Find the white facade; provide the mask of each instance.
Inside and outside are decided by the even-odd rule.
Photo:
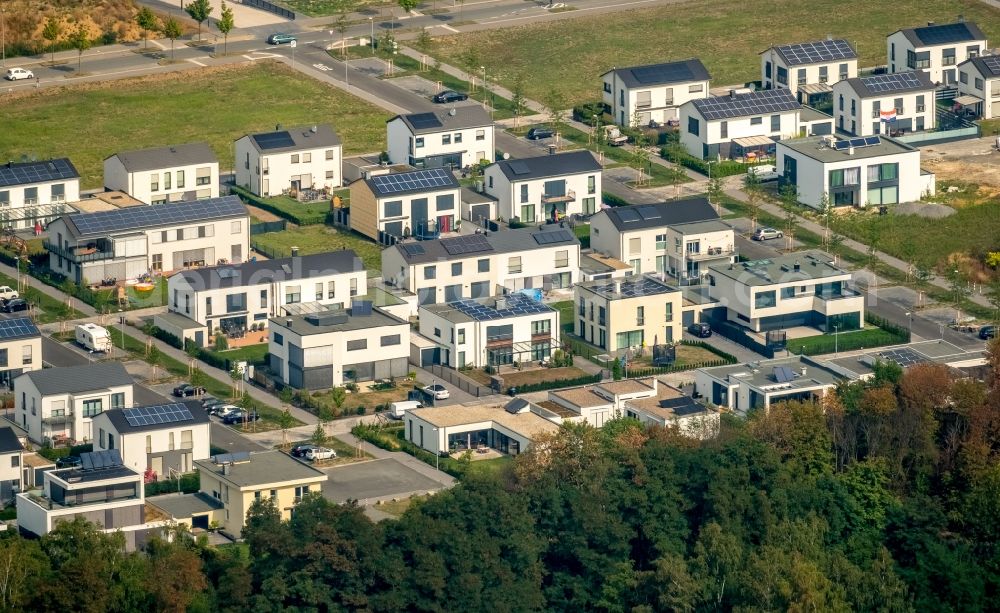
[[[115,154],[104,160],[104,185],[106,190],[121,191],[146,204],[157,204],[219,197],[219,168],[217,159],[207,144],[200,143]]]
[[[155,474],[157,479],[169,479],[179,473],[191,472],[195,469],[193,461],[210,458],[210,424],[207,418],[195,421],[175,422],[157,427],[132,427],[120,416],[121,410],[100,412],[93,420],[94,450],[118,449],[125,466],[143,475],[149,469]],[[192,411],[205,411],[195,406]]]
[[[0,382],[9,385],[24,373],[42,369],[43,361],[41,335],[14,338],[0,341]]]
[[[841,151],[830,148],[823,139],[815,137],[780,142],[778,146],[776,167],[783,171],[784,180],[796,186],[799,202],[817,209],[822,209],[825,194],[831,206],[873,206],[919,201],[935,193],[935,174],[922,171],[920,164],[920,150],[883,136],[878,145]]]
[[[272,133],[244,136],[235,142],[236,184],[261,197],[278,196],[293,190],[338,188],[343,185],[342,162],[342,147],[339,139],[328,125],[292,128],[286,131],[278,130]],[[272,140],[272,135],[284,135],[282,140]]]
[[[929,85],[919,91],[905,91],[901,93],[888,93],[881,95],[873,95],[859,92],[853,84],[866,79],[837,82],[833,87],[834,119],[838,131],[855,136],[864,136],[888,134],[892,131],[901,130],[907,132],[933,129],[936,124],[936,108],[934,87]],[[881,111],[896,111],[896,120],[892,122],[881,122]]]
[[[4,227],[12,226],[16,229],[31,229],[38,221],[44,225],[67,210],[66,204],[80,200],[79,175],[69,160],[64,158],[47,161],[15,163],[10,161],[0,167],[0,175],[3,185],[0,189],[0,220]],[[29,182],[25,182],[23,173],[49,178]]]
[[[678,117],[678,108],[688,100],[708,97],[710,76],[698,59],[691,59],[662,65],[614,69],[602,74],[602,100],[616,123],[622,127],[647,126],[651,121],[661,124]],[[656,72],[661,68],[675,79],[667,82],[654,78],[648,79],[643,76],[644,72]]]
[[[437,127],[419,127],[410,122],[412,115],[395,117],[387,122],[387,153],[392,164],[406,164],[416,167],[453,167],[464,168],[485,161],[493,163],[495,148],[494,125],[487,112],[478,106],[467,106],[433,113],[436,119]]]
[[[1000,117],[1000,61],[993,56],[988,63],[982,59],[967,61],[959,65],[959,78],[956,84],[960,94],[973,96],[982,100],[978,105],[978,111],[983,119],[990,119]]]
[[[508,455],[516,455],[529,449],[539,435],[558,432],[558,418],[551,420],[532,412],[526,402],[524,407],[516,413],[510,413],[501,407],[478,406],[451,406],[424,408],[406,411],[404,418],[404,435],[408,441],[431,453],[442,454],[466,449],[491,448]]]
[[[739,148],[733,145],[735,140],[755,137],[774,141],[797,136],[800,132],[800,108],[761,115],[750,115],[712,119],[706,119],[693,101],[680,106],[680,143],[690,155],[703,159],[715,159],[717,155],[725,158],[739,156]],[[747,150],[762,149],[766,152],[772,150],[774,146],[766,144],[760,145],[748,145]],[[752,94],[740,94],[736,96],[748,96]]]
[[[796,57],[798,50],[805,46],[822,49],[827,43],[835,50],[845,50],[850,47],[846,41],[821,41],[821,42],[772,47],[760,53],[762,86],[766,89],[788,89],[797,97],[801,86],[817,84],[832,84],[858,75],[858,61],[856,56],[804,63],[790,61],[786,54]]]
[[[695,373],[695,390],[711,405],[725,408],[739,415],[745,415],[752,409],[769,410],[773,404],[784,401],[808,401],[821,399],[835,390],[838,384],[846,378],[804,355],[762,361],[751,364],[742,364],[698,369]],[[775,376],[775,369],[781,367],[789,369],[795,377],[790,382]]]
[[[531,225],[543,222],[557,221],[568,215],[589,215],[598,211],[601,205],[602,183],[602,169],[589,151],[578,151],[526,159],[502,161],[487,167],[484,173],[485,192],[497,200],[497,215],[506,220],[516,219],[523,223]]]
[[[933,83],[950,85],[957,83],[957,73],[956,66],[971,57],[981,56],[987,48],[987,42],[985,37],[975,24],[971,23],[944,24],[936,26],[930,24],[926,27],[896,31],[887,37],[887,65],[890,73],[921,70],[927,73]],[[929,40],[934,40],[935,29],[966,27],[966,37],[954,37],[951,42],[932,44],[923,41],[921,37],[930,34]]]

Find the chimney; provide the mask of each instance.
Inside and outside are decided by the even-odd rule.
[[[503,310],[507,309],[507,299],[504,297],[498,297],[496,301],[495,306],[496,310]]]
[[[291,257],[298,257],[299,255],[299,247],[293,245],[290,249],[291,253]]]
[[[799,261],[795,261],[794,266],[794,271],[796,271],[796,272],[800,271],[800,265]]]
[[[964,23],[965,21],[965,19],[964,14],[959,14],[957,18],[957,21],[960,23]]]
[[[802,366],[800,369],[800,375],[803,377],[805,377],[807,373],[807,368],[806,366]]]
[[[275,131],[278,131],[282,129],[282,125],[279,123],[275,125]]]
[[[832,41],[833,39],[833,35],[828,33],[827,36],[827,41]]]
[[[223,464],[223,474],[227,476],[231,474],[231,464],[227,462],[227,463]]]
[[[731,89],[730,92],[730,96],[731,98],[735,98],[737,96],[737,92],[735,89]]]
[[[931,27],[935,25],[935,22],[933,21],[928,21],[927,24],[928,27]]]
[[[848,155],[853,156],[855,152],[855,150],[853,146],[850,146],[848,149]]]
[[[293,320],[290,317],[286,319],[286,326],[290,328],[292,325]]]
[[[614,285],[614,293],[616,294],[620,294],[621,292],[621,281],[619,280],[615,280]]]

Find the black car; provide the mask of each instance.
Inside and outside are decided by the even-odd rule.
[[[440,92],[432,97],[432,101],[436,103],[447,103],[467,100],[469,95],[451,90],[445,90]]]
[[[198,396],[204,393],[205,389],[202,387],[194,386],[190,384],[182,384],[172,389],[172,394],[177,397],[181,397]]]
[[[0,312],[11,313],[28,310],[29,306],[27,300],[16,298],[7,301],[0,305]]]
[[[543,139],[550,138],[554,136],[554,131],[549,128],[532,128],[527,132],[526,138],[530,140],[538,140]]]
[[[706,338],[711,337],[712,331],[708,323],[692,323],[687,328],[689,333],[700,338]]]
[[[986,340],[995,338],[997,333],[996,326],[990,325],[981,327],[978,335],[980,339]]]
[[[64,468],[69,468],[78,467],[82,465],[82,461],[80,457],[73,455],[58,458],[56,461],[56,467],[61,469]]]
[[[250,412],[248,413],[242,410],[238,410],[226,415],[222,420],[225,425],[233,425],[248,422],[256,421],[260,419],[259,414],[255,411]]]
[[[290,455],[297,458],[305,458],[307,452],[311,449],[316,449],[320,448],[316,445],[310,444],[301,444],[293,447],[290,451]]]

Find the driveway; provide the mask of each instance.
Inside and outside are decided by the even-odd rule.
[[[684,339],[689,341],[702,342],[734,356],[739,362],[751,362],[761,360],[765,357],[716,333],[707,338],[703,338],[697,337],[685,331],[684,334]]]
[[[379,499],[403,498],[416,494],[439,490],[445,487],[443,484],[410,468],[393,458],[386,458],[324,469],[329,479],[322,484],[323,496],[336,503],[341,503],[351,500],[356,500],[363,504],[370,504]]]

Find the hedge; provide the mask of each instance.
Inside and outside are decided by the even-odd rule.
[[[177,479],[166,478],[165,479],[145,484],[145,496],[148,497],[161,494],[178,493],[178,488]],[[180,491],[183,493],[194,493],[198,491],[200,487],[200,473],[195,472],[182,475],[180,479]],[[160,477],[166,477],[166,475],[157,475]]]
[[[93,444],[83,444],[66,447],[61,447],[57,448],[49,447],[43,447],[38,450],[38,454],[50,460],[55,461],[63,457],[74,455],[79,455],[82,453],[88,453],[93,451]]]
[[[874,315],[866,315],[866,322],[879,328],[873,329],[840,333],[836,335],[827,334],[788,341],[787,349],[790,353],[806,355],[816,355],[832,353],[836,351],[847,351],[907,343],[911,340],[909,330]]]
[[[629,206],[630,204],[623,199],[609,192],[604,191],[606,192],[602,192],[602,199],[604,203],[612,207]]]
[[[305,225],[314,225],[326,223],[328,216],[328,211],[323,211],[322,214],[317,214],[311,211],[300,213],[289,211],[255,195],[240,186],[230,186],[230,191],[249,204],[272,213],[300,226]]]
[[[745,174],[751,165],[730,160],[722,160],[711,165],[711,172],[707,162],[691,155],[677,146],[666,146],[661,149],[661,157],[667,160],[708,176],[710,171],[712,177],[722,177]]]
[[[539,382],[539,383],[516,386],[509,386],[509,389],[516,389],[517,393],[525,393],[576,386],[598,383],[601,381],[601,374],[595,374],[566,379]]]
[[[579,104],[573,107],[572,112],[572,116],[574,120],[588,124],[592,123],[595,116],[602,117],[606,111],[603,102],[597,101]]]

